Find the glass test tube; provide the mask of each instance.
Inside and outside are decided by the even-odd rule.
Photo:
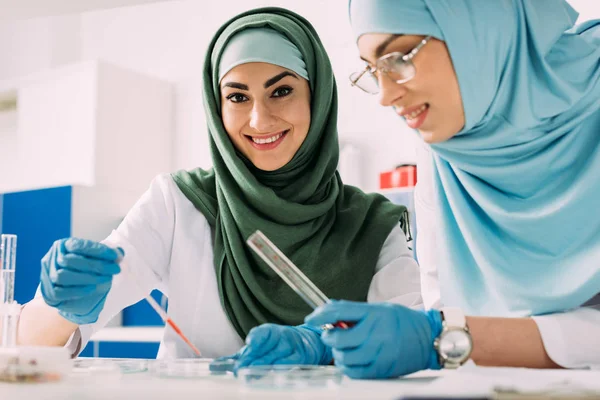
[[[1,234],[0,257],[0,299],[3,304],[12,303],[14,300],[14,284],[15,276],[17,235]]]
[[[17,344],[17,338],[18,326],[21,310],[21,305],[14,301],[11,303],[0,304],[0,315],[2,315],[2,325],[1,329],[2,335],[0,338],[0,347],[15,347]]]
[[[1,328],[0,346],[5,347],[12,347],[16,345],[16,336],[20,311],[20,307],[14,300],[14,287],[15,275],[16,255],[17,235],[2,234],[0,237],[0,299],[2,302],[0,304]]]

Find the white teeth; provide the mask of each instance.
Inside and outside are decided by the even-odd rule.
[[[424,104],[416,110],[408,114],[404,115],[404,116],[407,120],[411,120],[415,118],[421,114],[427,107],[428,106]]]
[[[283,132],[268,138],[258,138],[252,137],[253,142],[257,143],[258,144],[266,144],[271,143],[279,139],[283,134]]]

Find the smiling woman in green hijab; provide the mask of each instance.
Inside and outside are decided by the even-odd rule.
[[[229,22],[217,33],[208,50],[204,72],[204,96],[214,168],[208,172],[200,169],[172,175],[181,191],[205,216],[215,231],[214,258],[221,301],[229,318],[240,336],[244,336],[256,325],[267,322],[299,324],[310,310],[259,258],[248,250],[244,241],[259,228],[320,288],[330,296],[365,301],[383,243],[405,212],[405,208],[393,205],[380,195],[367,195],[353,187],[343,185],[336,169],[338,164],[337,105],[335,81],[327,55],[315,31],[305,20],[287,11],[276,9],[266,9],[261,11],[252,11]],[[250,75],[257,84],[249,84]]]
[[[117,229],[103,243],[58,241],[43,262],[41,297],[24,308],[25,324],[19,330],[26,342],[53,344],[75,343],[82,347],[92,334],[123,308],[143,298],[156,287],[169,297],[169,313],[206,358],[236,353],[246,338],[249,345],[241,362],[290,362],[310,364],[331,362],[331,351],[320,342],[318,329],[298,325],[311,310],[274,272],[248,249],[244,241],[259,228],[328,296],[357,301],[394,301],[409,306],[420,304],[419,270],[406,241],[405,207],[393,205],[381,195],[367,193],[343,184],[338,173],[337,102],[335,80],[326,52],[312,26],[300,16],[283,9],[269,8],[247,12],[230,20],[216,33],[207,52],[204,71],[204,102],[214,166],[211,170],[198,169],[159,176]],[[172,331],[166,330],[159,356],[188,357],[192,354]],[[114,248],[124,249],[125,257],[120,267],[128,273],[98,277],[94,271],[119,271],[114,262]],[[42,328],[35,321],[41,312],[51,315],[48,305],[60,311]],[[100,261],[98,250],[111,246]],[[269,351],[268,358],[258,348]]]

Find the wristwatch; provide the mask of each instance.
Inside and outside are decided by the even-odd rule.
[[[440,365],[442,368],[453,369],[457,368],[466,362],[469,358],[473,348],[473,341],[466,323],[466,319],[463,313],[459,308],[449,307],[444,307],[441,310],[443,328],[441,334],[434,340],[434,349],[438,352]]]

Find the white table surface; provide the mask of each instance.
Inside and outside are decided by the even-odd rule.
[[[506,368],[483,368],[468,365],[457,371],[425,371],[402,378],[393,380],[373,381],[344,379],[339,389],[329,390],[297,391],[247,389],[231,375],[200,378],[194,380],[158,378],[149,373],[136,373],[120,376],[99,374],[66,379],[58,383],[30,384],[0,383],[0,400],[32,399],[36,400],[49,399],[57,400],[136,399],[198,400],[205,399],[283,399],[287,400],[302,399],[344,399],[395,400],[409,394],[432,395],[465,395],[490,394],[494,386],[508,387],[530,393],[559,388],[563,393],[566,388],[593,391],[597,397],[589,398],[600,398],[600,371],[549,371]]]

